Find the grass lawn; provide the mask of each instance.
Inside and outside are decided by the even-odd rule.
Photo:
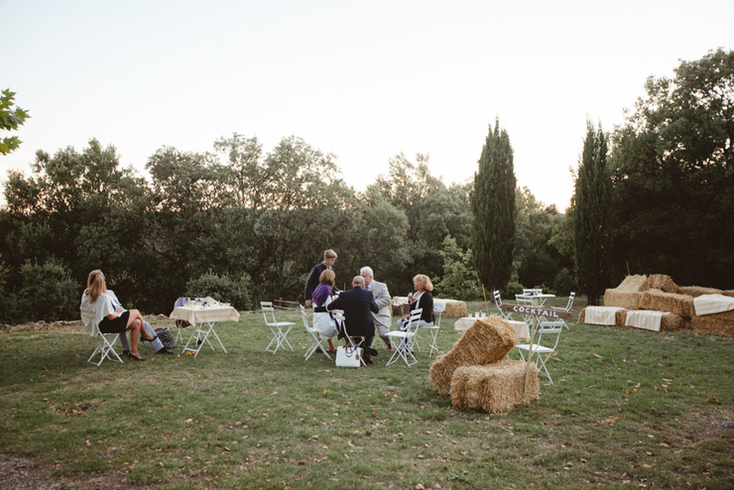
[[[198,357],[154,355],[148,344],[140,349],[148,362],[87,364],[94,342],[78,328],[0,335],[0,488],[349,488],[444,489],[515,488],[734,488],[734,338],[633,330],[572,324],[562,335],[557,356],[547,362],[556,386],[541,385],[540,400],[507,413],[493,414],[454,408],[449,397],[436,395],[427,374],[434,359],[417,351],[418,364],[408,369],[402,362],[386,368],[387,355],[380,340],[374,343],[380,353],[372,367],[355,370],[340,369],[319,353],[304,362],[307,337],[302,328],[295,327],[288,337],[295,351],[264,352],[271,337],[260,314],[243,314],[238,323],[225,323],[216,328],[229,353],[204,347]],[[454,319],[443,318],[438,340],[444,353],[460,338],[453,328]],[[299,312],[280,312],[279,319],[301,322]],[[472,303],[470,312],[483,307]]]

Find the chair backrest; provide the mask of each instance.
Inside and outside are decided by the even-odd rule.
[[[568,303],[564,309],[564,311],[566,311],[567,312],[571,310],[575,297],[575,292],[571,292],[569,296],[569,298]]]
[[[494,297],[495,303],[498,308],[502,305],[501,295],[499,290],[495,290],[494,293]]]
[[[534,306],[534,301],[533,299],[528,297],[524,297],[521,295],[516,295],[516,301],[518,305],[529,306]]]
[[[94,307],[90,306],[81,306],[80,309],[81,314],[81,318],[83,323],[87,329],[88,334],[91,336],[95,336],[99,334],[98,325],[96,321],[96,311]]]
[[[554,321],[545,321],[541,322],[538,331],[537,345],[541,345],[545,347],[552,348],[555,352],[559,341],[561,332],[562,332],[565,325],[563,321],[558,320]],[[546,342],[542,342],[544,337],[546,338]]]
[[[437,314],[437,320],[435,323],[436,326],[440,327],[441,318],[442,314],[446,309],[446,302],[444,301],[438,301],[434,300],[434,309],[433,307],[434,314]]]
[[[533,289],[523,289],[523,294],[535,295],[536,294],[542,294],[542,289],[538,289],[537,288]]]
[[[418,327],[418,322],[420,321],[422,314],[422,308],[417,308],[409,312],[409,318],[407,322],[406,329],[408,332],[416,330]]]
[[[307,330],[311,330],[313,329],[309,326],[307,314],[306,310],[303,305],[299,305],[301,312],[303,322],[306,329]]]
[[[261,307],[263,315],[264,320],[267,326],[276,323],[274,313],[274,308],[272,302],[261,301]],[[267,317],[270,316],[270,318]]]

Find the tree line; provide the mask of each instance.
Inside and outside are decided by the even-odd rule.
[[[333,156],[294,136],[284,138],[266,154],[257,138],[236,134],[215,140],[211,151],[196,154],[164,146],[147,159],[148,178],[120,165],[115,148],[92,139],[85,149],[63,148],[52,155],[38,150],[30,176],[11,170],[4,186],[5,205],[0,211],[0,322],[75,318],[88,271],[101,267],[122,302],[148,313],[169,313],[178,296],[210,295],[244,309],[253,309],[259,301],[277,298],[302,301],[305,277],[327,247],[338,251],[337,284],[346,286],[362,265],[370,265],[395,296],[409,293],[415,273],[427,274],[435,281],[438,296],[469,300],[483,299],[482,286],[511,294],[519,288],[540,286],[563,295],[577,289],[594,302],[627,273],[668,273],[679,283],[730,288],[734,270],[734,190],[731,143],[734,132],[734,55],[720,49],[695,62],[682,62],[674,79],[650,77],[645,92],[623,125],[608,134],[590,124],[577,170],[575,198],[565,213],[537,201],[528,189],[516,187],[509,134],[496,123],[489,131],[474,180],[448,186],[431,174],[429,156],[418,154],[412,162],[402,153],[389,160],[389,170],[359,193],[343,182]]]

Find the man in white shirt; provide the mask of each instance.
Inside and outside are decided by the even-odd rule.
[[[391,297],[386,284],[374,280],[374,275],[373,271],[370,267],[366,266],[360,269],[360,274],[365,280],[365,284],[364,289],[372,291],[375,301],[379,308],[379,312],[373,314],[378,333],[390,352],[394,349],[390,339],[386,333],[390,331],[391,321]]]

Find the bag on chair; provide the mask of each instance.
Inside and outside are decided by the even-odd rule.
[[[336,365],[340,367],[356,368],[360,367],[360,348],[358,347],[352,348],[351,346],[347,347],[339,346],[337,348],[336,361]]]
[[[177,343],[170,327],[164,328],[158,328],[154,330],[156,334],[162,343],[164,347],[170,350],[175,349],[177,345]]]

